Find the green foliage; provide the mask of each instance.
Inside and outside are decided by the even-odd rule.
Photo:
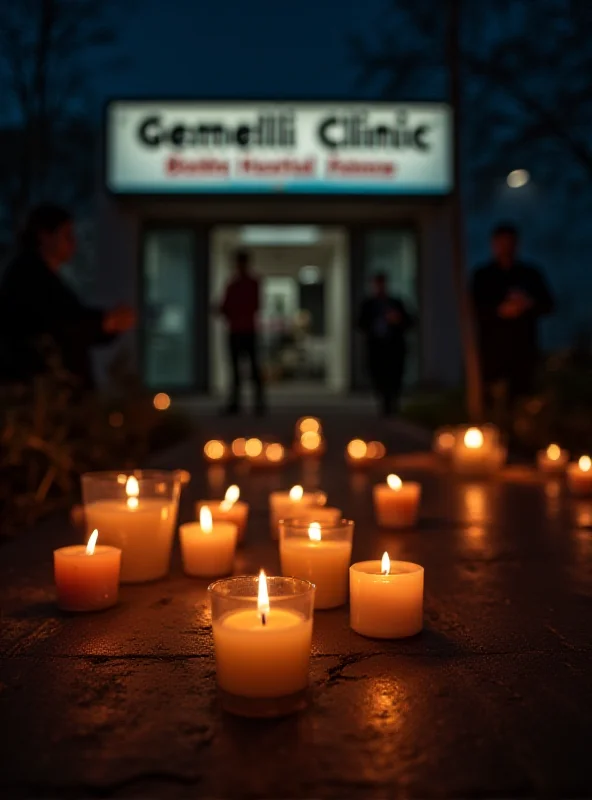
[[[5,388],[0,393],[0,514],[2,521],[1,535],[13,532],[58,508],[69,505],[78,496],[81,474],[86,471],[100,469],[130,469],[144,465],[151,452],[178,442],[191,433],[190,420],[171,411],[161,412],[154,409],[152,399],[129,369],[125,359],[121,359],[114,365],[112,377],[114,393],[108,397],[96,392],[83,394],[77,389],[69,375],[53,360],[51,371],[37,379],[33,387]]]

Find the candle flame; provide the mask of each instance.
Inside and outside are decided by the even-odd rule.
[[[260,439],[256,438],[251,438],[246,441],[245,446],[245,452],[248,457],[258,457],[263,451],[263,444]]]
[[[98,531],[99,530],[95,529],[89,538],[86,548],[86,555],[93,555],[95,551],[95,547],[97,542],[98,536]]]
[[[269,613],[270,608],[267,581],[265,573],[262,569],[259,574],[258,585],[258,594],[257,607],[263,624],[265,624],[267,614]]]
[[[300,502],[302,500],[304,493],[303,487],[299,485],[295,485],[289,492],[289,498],[292,503]]]
[[[223,458],[225,451],[225,446],[223,442],[218,440],[209,440],[204,446],[204,453],[207,458],[214,461]]]
[[[367,450],[366,454],[368,458],[373,459],[381,459],[385,456],[386,452],[385,446],[381,442],[375,441],[370,441],[367,445]]]
[[[220,509],[225,512],[229,511],[238,500],[240,496],[240,488],[236,485],[231,485],[226,491],[224,500],[220,503]]]
[[[402,481],[398,476],[394,474],[387,475],[387,483],[390,489],[394,491],[400,491],[402,487]]]
[[[277,463],[283,459],[284,455],[284,449],[282,445],[278,443],[271,443],[266,449],[266,456],[269,461]]]
[[[579,459],[578,464],[579,467],[582,472],[589,472],[592,467],[592,461],[590,457],[585,455]]]
[[[319,420],[311,417],[302,418],[299,423],[299,429],[301,434],[309,433],[314,433],[318,434],[321,428]]]
[[[472,427],[467,430],[464,436],[464,443],[467,448],[472,449],[478,449],[482,447],[484,442],[483,432],[478,428]]]
[[[138,508],[139,503],[138,499],[139,493],[139,483],[135,476],[132,475],[127,478],[125,490],[127,495],[127,508],[134,509]]]
[[[212,533],[213,526],[213,522],[211,510],[208,506],[203,506],[200,510],[199,516],[200,526],[203,532],[208,534]]]
[[[386,575],[390,574],[390,559],[386,551],[383,555],[381,562],[381,574]]]
[[[321,541],[321,528],[320,523],[316,522],[312,522],[309,526],[308,533],[309,539],[312,541]]]
[[[547,449],[547,456],[551,461],[556,461],[560,458],[561,452],[560,447],[556,444],[550,444]]]
[[[444,432],[439,435],[438,440],[439,446],[444,449],[450,449],[454,446],[455,440],[454,435],[450,432]]]
[[[353,459],[360,459],[364,458],[367,454],[367,444],[363,440],[359,439],[354,439],[349,442],[347,446],[347,451],[349,455]]]
[[[315,431],[305,431],[301,436],[300,442],[302,447],[307,450],[311,451],[315,450],[319,448],[321,444],[321,437],[319,433]]]
[[[245,456],[246,452],[245,449],[246,439],[241,437],[236,439],[232,443],[232,451],[235,457],[239,458]]]

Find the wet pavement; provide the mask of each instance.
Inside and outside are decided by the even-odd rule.
[[[268,538],[267,495],[272,489],[300,482],[325,489],[331,502],[356,521],[354,560],[379,557],[385,549],[394,557],[425,566],[425,630],[409,641],[373,641],[350,631],[347,608],[316,613],[311,666],[312,697],[308,709],[297,716],[271,721],[244,720],[225,715],[217,706],[212,639],[205,599],[207,582],[183,577],[177,552],[169,579],[152,585],[122,587],[120,606],[94,615],[65,615],[55,608],[52,581],[52,549],[79,540],[67,521],[54,520],[0,548],[0,727],[2,731],[0,790],[1,797],[430,798],[545,796],[591,797],[590,749],[592,726],[592,500],[569,499],[561,483],[543,481],[528,471],[512,470],[493,482],[461,482],[427,456],[403,455],[422,448],[422,438],[393,423],[387,428],[373,418],[335,414],[325,420],[330,451],[319,467],[298,462],[276,473],[245,473],[243,464],[222,471],[205,469],[200,459],[201,439],[185,444],[164,459],[169,466],[190,469],[194,478],[183,494],[181,517],[189,519],[195,499],[220,496],[228,483],[238,482],[252,510],[246,544],[237,555],[236,572],[278,571],[277,545]],[[421,481],[424,493],[420,523],[415,530],[393,533],[377,529],[372,516],[371,487],[389,471]],[[345,440],[355,435],[382,438],[396,455],[370,472],[352,472],[344,466]],[[202,420],[207,437],[271,431],[287,440],[295,417],[285,414],[262,421]]]

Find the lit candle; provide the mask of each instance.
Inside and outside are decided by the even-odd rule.
[[[250,465],[254,467],[270,468],[281,466],[285,461],[286,457],[284,447],[279,443],[273,443],[265,444],[257,439],[247,441],[246,445],[247,459]]]
[[[411,562],[390,561],[386,552],[381,561],[367,561],[354,564],[350,567],[350,623],[353,630],[366,637],[392,639],[413,636],[421,631],[423,626],[423,596],[424,568]]]
[[[421,494],[421,485],[416,482],[404,482],[396,475],[389,475],[385,483],[374,486],[373,495],[376,518],[379,526],[390,528],[399,528],[412,527],[416,524]]]
[[[83,484],[87,530],[100,529],[102,543],[121,548],[121,581],[130,583],[151,581],[165,576],[169,570],[171,551],[175,527],[180,489],[179,474],[147,470],[137,476],[120,474],[115,476],[111,473],[89,473],[83,477]]]
[[[63,610],[81,612],[102,610],[117,604],[120,572],[121,552],[118,548],[101,545],[97,546],[98,531],[94,530],[87,544],[60,548],[54,551],[54,571],[58,606]]]
[[[544,450],[537,451],[537,460],[538,470],[549,473],[564,472],[569,459],[569,455],[567,451],[561,448],[556,444],[551,444]]]
[[[233,578],[216,582],[209,586],[216,665],[217,681],[223,705],[228,711],[249,716],[275,716],[301,708],[305,701],[308,683],[314,595],[314,586],[307,582],[293,578],[268,578],[262,570],[259,577],[251,576]]]
[[[592,495],[592,461],[588,455],[583,455],[577,463],[569,463],[567,470],[567,484],[570,491],[573,495],[583,496]]]
[[[486,438],[482,429],[475,427],[469,427],[464,434],[456,437],[452,452],[454,466],[461,472],[476,474],[483,473],[490,473],[498,469],[503,465],[506,455],[505,449],[497,441],[495,429],[491,426],[486,429],[488,434]]]
[[[274,538],[278,538],[278,524],[281,519],[291,519],[298,516],[301,509],[313,506],[324,506],[326,502],[326,495],[321,492],[304,492],[302,486],[296,485],[289,491],[275,491],[270,493],[269,497],[270,511],[271,533]]]
[[[433,443],[433,450],[438,454],[444,456],[451,456],[455,443],[456,438],[452,429],[448,428],[442,428],[435,432]]]
[[[231,574],[233,570],[234,557],[238,535],[238,529],[236,524],[228,521],[213,521],[211,512],[208,506],[203,506],[199,513],[199,522],[193,522],[182,524],[179,528],[182,558],[185,574],[195,577],[216,577]]]
[[[326,524],[317,522],[305,523],[293,520],[280,523],[280,554],[282,574],[307,580],[315,585],[315,608],[320,609],[336,608],[347,602],[348,570],[350,564],[354,523],[347,520]]]
[[[232,452],[225,442],[218,440],[209,440],[204,446],[204,456],[205,460],[211,463],[221,463],[227,461],[231,458]]]
[[[199,501],[196,505],[196,515],[199,519],[201,508],[207,505],[210,510],[214,522],[229,522],[235,524],[238,530],[238,541],[241,542],[244,538],[249,512],[249,504],[239,500],[240,494],[239,486],[233,485],[227,488],[224,500],[220,501]]]

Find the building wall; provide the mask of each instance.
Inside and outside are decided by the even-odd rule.
[[[370,227],[411,226],[417,233],[419,253],[420,307],[418,311],[420,320],[421,383],[453,383],[458,381],[460,374],[460,356],[457,306],[452,273],[450,207],[446,200],[403,199],[387,200],[333,198],[324,200],[288,197],[229,199],[207,198],[115,198],[105,195],[101,198],[99,220],[99,282],[105,302],[137,301],[139,294],[140,247],[142,226],[151,223],[189,223],[206,228],[224,223],[239,224],[257,223],[343,225],[349,228],[353,275],[360,266],[361,253],[356,251],[357,233]],[[138,354],[137,334],[130,337],[130,343]]]

